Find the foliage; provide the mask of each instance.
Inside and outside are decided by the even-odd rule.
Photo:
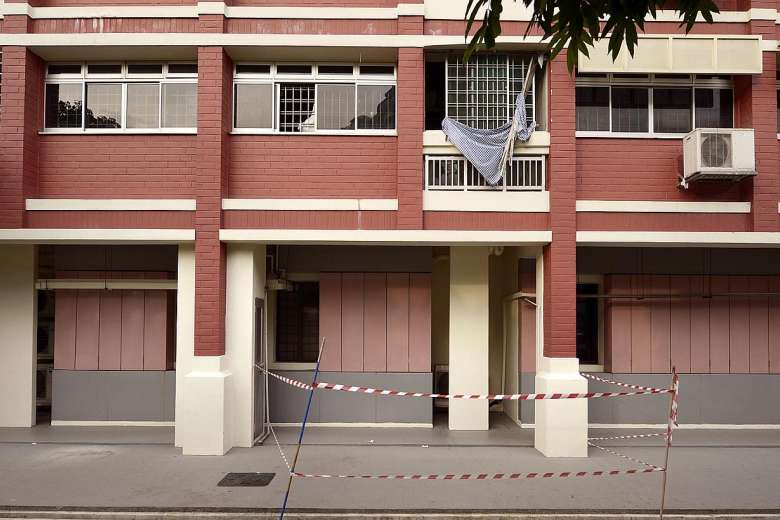
[[[645,20],[649,17],[655,17],[657,10],[663,8],[668,0],[468,0],[465,16],[467,21],[465,35],[466,39],[477,20],[481,24],[470,39],[463,59],[467,61],[473,52],[482,47],[493,48],[501,31],[501,17],[503,2],[520,1],[526,6],[533,9],[532,18],[526,30],[526,36],[535,27],[540,28],[549,44],[552,58],[567,48],[567,62],[570,72],[574,68],[579,50],[587,57],[595,42],[603,38],[609,38],[608,48],[614,61],[624,43],[632,57],[638,41],[638,31],[644,31]],[[675,11],[686,33],[691,30],[699,15],[707,22],[712,23],[712,15],[719,12],[714,0],[676,0]]]

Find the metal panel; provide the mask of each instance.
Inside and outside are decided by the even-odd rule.
[[[407,372],[409,368],[409,273],[388,273],[387,278],[387,326],[388,330],[387,339],[387,370],[393,372]]]
[[[144,314],[143,363],[144,370],[166,370],[167,341],[167,301],[168,295],[167,291],[145,291]]]
[[[650,308],[646,301],[634,301],[631,306],[631,372],[638,373],[648,372],[652,371],[651,350],[652,326]],[[632,293],[636,296],[641,296],[647,293],[649,282],[649,277],[645,275],[632,275]],[[613,371],[617,370],[613,366]]]
[[[320,273],[320,281],[319,285],[320,295],[320,307],[319,311],[320,325],[320,337],[326,341],[322,355],[321,366],[322,371],[341,371],[341,273]]]
[[[670,303],[670,333],[671,364],[680,373],[686,373],[691,371],[691,334],[692,322],[691,307],[692,303],[690,298],[673,298]],[[686,276],[670,276],[670,294],[674,295],[691,294],[690,277]]]
[[[671,349],[671,329],[670,300],[666,299],[651,300],[650,306],[651,312],[651,371],[658,373],[668,373],[670,369]],[[669,276],[656,275],[650,277],[650,294],[665,297],[669,296]]]
[[[750,314],[750,297],[731,296],[729,300],[729,321],[730,325],[729,342],[729,373],[749,373]],[[729,290],[733,293],[746,293],[749,289],[749,278],[742,276],[731,276],[729,282]]]
[[[75,365],[76,341],[76,319],[77,303],[76,292],[71,290],[57,290],[55,298],[55,331],[54,364],[55,369],[74,369]]]
[[[780,373],[780,296],[773,296],[769,298],[769,372],[775,374]],[[774,276],[770,278],[770,290],[775,293],[780,292],[780,277]]]
[[[710,371],[713,373],[728,373],[730,369],[729,364],[730,312],[728,299],[724,298],[713,298],[710,302]],[[712,276],[710,279],[712,293],[726,293],[729,289],[729,276]]]
[[[384,372],[387,367],[387,275],[383,273],[365,273],[365,282],[364,323],[364,350],[363,354],[364,364],[364,370],[368,372]]]
[[[431,362],[431,273],[412,273],[410,277],[409,302],[409,372],[431,372]]]
[[[121,363],[122,297],[122,291],[102,291],[100,297],[100,326],[99,349],[99,360],[98,368],[101,370],[121,370]]]
[[[144,316],[144,291],[131,290],[127,291],[123,294],[122,308],[122,327],[121,338],[122,336],[121,367],[122,370],[143,370],[143,364]]]
[[[632,360],[632,305],[629,299],[614,299],[607,302],[608,326],[607,350],[610,354],[606,357],[613,372],[630,372]],[[609,294],[620,295],[627,295],[632,293],[632,277],[628,275],[613,275],[606,278]],[[523,370],[528,371],[524,366]]]
[[[341,347],[341,367],[343,371],[359,372],[363,370],[363,352],[364,286],[363,273],[342,273],[342,284],[341,327],[342,332]]]
[[[690,371],[696,373],[710,373],[710,300],[702,299],[695,299],[691,301],[690,322],[691,350]],[[692,294],[704,294],[706,286],[704,276],[692,276],[690,279],[690,290]]]

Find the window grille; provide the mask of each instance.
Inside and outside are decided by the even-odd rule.
[[[315,85],[312,83],[283,83],[279,85],[279,132],[312,132],[315,128]]]
[[[468,63],[463,63],[461,58],[454,56],[448,57],[446,82],[447,88],[447,116],[473,128],[488,129],[496,128],[508,122],[513,114],[516,97],[522,92],[523,84],[531,62],[531,57],[486,54],[472,57]],[[534,86],[532,81],[526,97],[526,111],[530,120],[535,120]]]

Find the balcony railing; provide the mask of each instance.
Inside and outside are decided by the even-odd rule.
[[[425,155],[425,191],[539,191],[545,189],[545,162],[543,156],[514,156],[503,180],[496,186],[489,186],[473,165],[461,156]]]

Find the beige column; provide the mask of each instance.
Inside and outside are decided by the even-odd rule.
[[[185,377],[192,368],[194,353],[195,292],[195,264],[194,243],[179,244],[178,248],[176,330],[176,361],[175,446],[181,447],[184,435],[182,422],[185,393]]]
[[[450,252],[449,380],[450,393],[484,394],[488,392],[489,350],[489,274],[488,247],[451,247]],[[453,430],[488,430],[488,402],[484,400],[449,400],[449,428]]]
[[[35,286],[36,256],[35,245],[9,245],[0,247],[0,329],[2,336],[0,343],[0,427],[29,427],[35,425],[35,375],[37,360],[36,335],[37,321],[36,311],[37,299]]]

